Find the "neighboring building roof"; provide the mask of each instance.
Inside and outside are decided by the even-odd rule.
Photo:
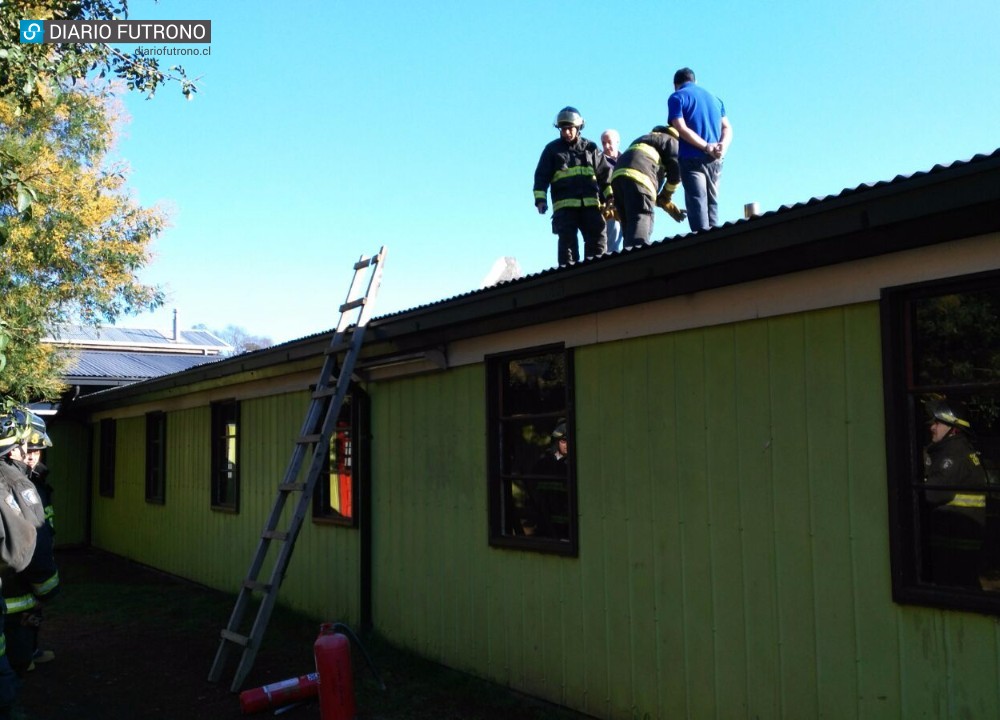
[[[184,371],[203,364],[221,359],[223,353],[233,348],[228,344],[208,331],[196,330],[175,331],[175,337],[168,337],[159,331],[150,329],[111,327],[96,328],[77,325],[63,325],[42,341],[52,345],[68,356],[68,366],[62,380],[70,385],[107,387],[124,385]]]
[[[63,378],[70,385],[123,385],[184,371],[206,363],[221,360],[221,355],[191,355],[187,354],[171,355],[131,352],[82,350],[69,351],[69,363]]]
[[[545,271],[372,320],[367,327],[365,344],[397,355],[428,350],[448,342],[641,303],[932,245],[1000,230],[1000,152],[965,161],[842,191],[837,195],[788,206],[711,229]],[[334,333],[330,330],[178,374],[111,392],[114,401],[124,401],[130,395],[267,367],[325,352]]]
[[[216,355],[231,349],[231,346],[208,331],[196,330],[178,331],[176,339],[165,335],[157,330],[132,328],[106,327],[97,328],[75,325],[65,325],[60,327],[43,341],[62,347],[161,352],[192,354],[205,354]]]

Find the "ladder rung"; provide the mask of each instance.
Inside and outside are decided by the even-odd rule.
[[[221,632],[222,639],[238,644],[245,647],[249,646],[249,638],[243,635],[224,629]]]
[[[363,306],[367,303],[367,298],[364,297],[351,301],[345,303],[340,306],[340,312],[343,313],[350,310]]]
[[[291,482],[289,483],[283,483],[278,486],[278,490],[282,492],[290,492],[301,491],[305,489],[305,482]]]
[[[247,579],[243,581],[243,588],[250,590],[254,590],[262,592],[267,592],[271,586],[269,584],[253,580]]]
[[[320,399],[331,396],[335,395],[338,389],[336,385],[319,389],[315,390],[312,395],[312,399]]]
[[[314,444],[319,442],[322,438],[322,434],[309,434],[301,436],[297,439],[297,444]]]
[[[379,255],[377,255],[358,261],[354,266],[354,270],[359,270],[368,267],[377,261]]]
[[[289,533],[285,531],[269,530],[270,531],[265,531],[260,535],[264,539],[275,540],[279,540],[284,541],[288,539]]]

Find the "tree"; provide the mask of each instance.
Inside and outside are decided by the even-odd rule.
[[[223,330],[209,330],[205,324],[194,325],[194,329],[206,330],[225,341],[232,347],[232,351],[227,355],[231,356],[263,349],[270,347],[274,344],[272,339],[268,337],[252,335],[242,327],[230,324]]]
[[[148,244],[166,223],[162,211],[142,208],[127,195],[125,170],[103,166],[112,136],[108,100],[114,93],[113,81],[151,97],[163,82],[178,81],[183,95],[190,100],[198,88],[179,65],[161,71],[156,57],[125,53],[104,43],[20,44],[20,19],[101,21],[128,18],[128,0],[0,0],[0,396],[24,402],[58,394],[59,361],[40,339],[67,318],[94,325],[122,314],[154,308],[162,302],[159,290],[139,284],[134,273],[148,261]]]
[[[40,339],[66,321],[95,325],[114,320],[121,315],[156,308],[163,302],[159,289],[139,283],[135,273],[149,261],[149,244],[167,223],[164,213],[158,208],[142,208],[127,192],[125,168],[107,164],[107,152],[114,135],[114,116],[107,93],[75,91],[62,94],[52,102],[18,112],[17,102],[0,96],[0,154],[17,158],[22,174],[30,180],[35,195],[32,204],[22,212],[8,205],[0,205],[0,213],[7,221],[8,241],[0,247],[0,316],[10,337],[6,348],[7,366],[0,376],[0,393],[22,402],[58,396],[61,359]]]

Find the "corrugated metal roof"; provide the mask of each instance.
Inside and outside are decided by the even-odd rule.
[[[220,356],[195,355],[166,355],[142,353],[96,351],[68,351],[69,364],[63,380],[71,384],[78,384],[83,380],[123,380],[140,381],[182,371],[222,359]]]
[[[201,330],[187,330],[179,331],[177,341],[155,329],[126,328],[111,326],[103,326],[99,328],[77,325],[64,325],[55,329],[47,340],[52,340],[58,343],[125,345],[154,345],[166,348],[192,346],[214,348],[226,351],[230,346],[210,332]]]

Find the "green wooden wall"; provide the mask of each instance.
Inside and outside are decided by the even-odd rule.
[[[388,638],[435,660],[603,718],[983,718],[1000,716],[1000,639],[994,618],[896,605],[891,602],[878,306],[873,303],[579,348],[575,354],[580,542],[578,559],[490,548],[487,543],[484,366],[463,367],[440,374],[383,382],[370,389],[373,401],[374,622]]]
[[[983,718],[1000,716],[1000,635],[993,617],[893,605],[890,590],[879,318],[874,303],[582,347],[575,350],[580,547],[577,559],[489,548],[487,528],[484,365],[372,384],[373,620],[389,640],[443,663],[602,718]],[[97,495],[97,452],[92,458],[93,545],[232,593],[243,577],[309,401],[305,391],[245,400],[241,403],[242,496],[239,514],[214,512],[209,508],[210,406],[167,411],[167,500],[161,507],[144,501],[144,417],[121,412],[117,429],[117,479],[114,499]],[[357,622],[360,616],[358,530],[306,523],[279,600],[318,618]]]
[[[54,487],[53,498],[56,547],[79,546],[87,544],[87,520],[88,464],[90,440],[90,429],[82,423],[67,422],[56,419],[49,421],[49,432],[54,445],[45,451],[45,462],[50,471],[48,481]]]
[[[100,497],[97,487],[98,453],[93,458],[93,545],[220,590],[236,593],[247,570],[308,407],[308,394],[299,392],[241,401],[240,415],[241,492],[239,513],[218,512],[210,509],[210,407],[207,403],[197,408],[167,412],[166,502],[162,505],[145,502],[145,415],[117,419],[115,498]],[[305,522],[279,596],[279,603],[319,618],[355,623],[360,619],[358,530]],[[281,527],[287,527],[292,505],[288,504]],[[278,548],[274,545],[269,556],[275,558]],[[220,630],[229,619],[220,618]],[[271,565],[260,576],[266,578]]]

